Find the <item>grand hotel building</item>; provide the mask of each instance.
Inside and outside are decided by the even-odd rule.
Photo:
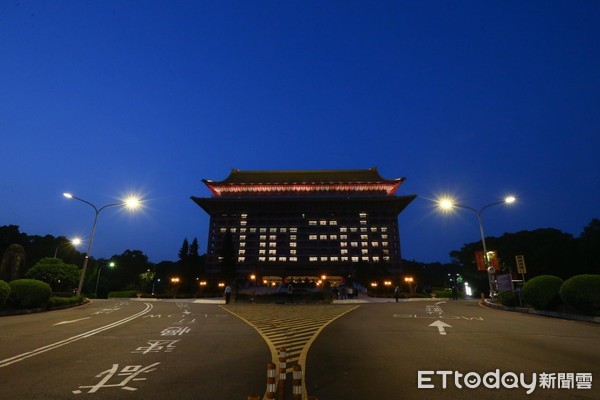
[[[195,202],[210,215],[206,271],[208,275],[219,276],[225,239],[229,235],[234,245],[238,278],[245,278],[255,273],[259,278],[275,282],[288,279],[311,279],[325,275],[337,281],[370,264],[380,264],[391,274],[399,274],[401,261],[398,221],[398,215],[416,196],[396,196],[396,191],[405,178],[383,179],[376,168],[363,170],[271,171],[248,171],[232,170],[228,177],[221,181],[202,180],[212,193],[210,198],[191,197]]]

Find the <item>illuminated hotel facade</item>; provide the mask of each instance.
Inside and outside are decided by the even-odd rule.
[[[379,265],[390,275],[400,273],[401,257],[398,223],[398,215],[416,196],[396,196],[396,191],[405,178],[387,180],[381,177],[376,168],[362,170],[306,171],[248,171],[232,170],[228,177],[222,181],[202,180],[212,193],[210,198],[191,197],[194,201],[210,215],[206,268],[207,275],[218,276],[221,272],[224,244],[231,239],[235,253],[237,277],[245,279],[252,273],[271,282],[312,279],[325,275],[339,281],[370,265]]]

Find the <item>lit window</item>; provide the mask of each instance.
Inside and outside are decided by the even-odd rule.
[[[348,254],[348,250],[346,249],[341,249],[341,254]]]
[[[270,235],[269,238],[269,240],[276,240],[277,236],[275,235]]]
[[[241,226],[245,226],[247,225],[247,221],[246,220],[242,220],[241,222],[240,220],[240,224]]]
[[[287,232],[287,228],[280,228],[280,232],[285,233]]]
[[[267,237],[266,236],[266,235],[261,235],[260,234],[259,239],[264,241],[264,239],[265,241]]]
[[[352,232],[357,232],[357,227],[351,227],[350,230]]]
[[[266,247],[266,243],[264,242],[260,242],[259,245],[261,247]]]
[[[367,216],[368,215],[364,212],[362,212],[359,214],[360,218],[366,218]]]
[[[377,232],[378,228],[376,227],[372,227],[370,228],[371,232]]]
[[[269,257],[269,261],[276,261],[276,257]]]
[[[368,254],[368,249],[362,249],[361,252],[361,254]]]
[[[246,240],[246,235],[240,235],[240,240]]]
[[[363,256],[362,259],[362,261],[369,261],[369,257],[367,256]]]
[[[367,225],[367,221],[365,220],[360,220],[360,225]]]
[[[335,262],[339,261],[338,257],[334,256],[332,256],[331,259],[331,261],[335,261]]]
[[[340,239],[343,240],[347,240],[347,235],[340,235]]]
[[[341,227],[340,230],[340,232],[346,232],[349,230],[345,227]]]
[[[270,251],[269,249],[269,255],[276,255],[276,251],[275,249],[271,249]]]
[[[260,250],[259,251],[259,255],[264,255],[266,254],[266,250],[262,249]]]
[[[253,233],[255,233],[256,232],[256,228],[250,228],[250,232]]]
[[[377,247],[379,246],[379,242],[371,242],[371,246],[373,247]]]
[[[294,247],[293,248],[297,247],[297,243],[295,242],[290,242],[290,247]]]
[[[363,247],[367,247],[368,246],[368,242],[361,242],[361,246]]]
[[[388,239],[388,235],[386,234],[382,234],[381,237],[383,239]]]
[[[347,247],[347,242],[340,242],[340,246],[343,247]]]
[[[322,256],[321,259],[321,261],[327,261],[328,259],[328,257],[324,256]]]
[[[361,227],[360,230],[362,232],[367,232],[367,228],[365,227]]]
[[[266,231],[266,228],[260,228],[260,233],[266,233],[267,229]]]
[[[381,227],[381,232],[387,232],[387,227]]]
[[[297,251],[293,249],[291,251],[290,249],[290,254],[295,255],[297,254]]]
[[[297,236],[295,235],[290,235],[290,240],[297,240]]]
[[[366,240],[368,239],[368,235],[363,234],[363,236],[362,234],[361,237],[360,236],[361,240]]]
[[[329,223],[329,225],[334,226],[338,225],[337,224],[337,221],[335,220],[330,220]]]
[[[240,228],[240,232],[242,233],[246,233],[247,232],[247,228]]]
[[[315,240],[317,239],[317,235],[309,235],[309,240]]]
[[[323,226],[326,225],[327,225],[327,221],[325,220],[321,220],[320,219],[319,224]]]
[[[386,241],[382,242],[382,246],[387,247],[389,244],[389,242],[384,242]]]
[[[351,242],[351,247],[358,247],[358,242]]]
[[[245,247],[246,243],[244,242],[240,242],[239,245],[241,247]]]
[[[287,262],[287,258],[285,257],[279,257],[279,261],[285,262],[286,260]]]
[[[315,226],[317,225],[317,221],[315,220],[310,220],[309,222],[309,226]]]
[[[290,227],[290,232],[293,233],[297,233],[297,228],[293,227],[291,229]]]
[[[277,232],[277,228],[271,228],[270,227],[269,232],[274,233],[275,233]]]
[[[384,256],[383,259],[385,261],[390,261],[390,257],[388,256]]]
[[[337,238],[337,235],[333,234],[335,235],[330,235],[330,239],[333,240],[337,240],[338,236]]]
[[[291,257],[290,256],[289,261],[293,262],[297,262],[297,257]]]
[[[383,254],[389,254],[389,250],[388,249],[384,249],[383,252]]]
[[[352,262],[357,262],[359,261],[359,257],[353,256],[351,259]]]
[[[318,237],[322,240],[326,240],[327,239],[327,235],[321,235]]]
[[[374,262],[379,262],[380,260],[379,256],[374,256],[373,259]]]
[[[244,255],[245,254],[245,250],[238,250],[238,254],[240,255]]]
[[[241,214],[241,218],[245,219],[246,217],[247,219],[247,214]]]
[[[237,232],[237,228],[230,228],[230,232],[232,233],[236,233]]]
[[[226,233],[227,229],[228,228],[220,228],[220,232],[222,233]]]
[[[346,256],[342,256],[341,259],[342,263],[343,261],[347,261],[350,259]]]
[[[266,261],[266,257],[260,257],[259,256],[258,261],[262,262]]]
[[[312,257],[309,257],[309,261],[314,262],[318,260],[318,258],[314,256],[310,256]]]
[[[238,262],[244,262],[245,261],[245,257],[238,257]]]
[[[270,242],[269,245],[269,247],[276,247],[276,242]]]

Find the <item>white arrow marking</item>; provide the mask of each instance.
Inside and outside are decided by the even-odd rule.
[[[59,325],[72,323],[87,319],[92,318],[90,317],[84,317],[86,318],[82,318],[74,320],[68,321],[64,321],[54,324],[53,326]]]
[[[438,320],[429,325],[429,326],[433,326],[437,327],[440,335],[446,335],[445,327],[451,327],[451,325],[449,325],[439,320]]]

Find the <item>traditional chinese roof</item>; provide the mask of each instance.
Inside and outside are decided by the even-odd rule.
[[[311,170],[303,171],[299,170],[293,171],[241,171],[234,168],[226,179],[221,181],[203,180],[214,196],[242,196],[273,195],[332,194],[383,194],[391,197],[406,178],[398,178],[389,180],[382,178],[376,168],[371,168],[364,170]]]

